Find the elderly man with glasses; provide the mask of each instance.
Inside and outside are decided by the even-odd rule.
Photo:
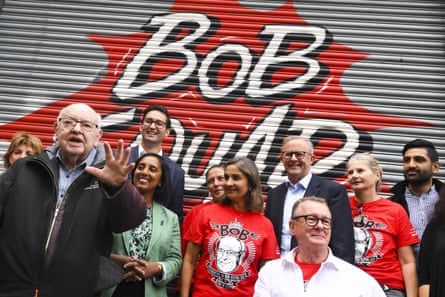
[[[260,271],[258,280],[256,281],[254,297],[286,297],[309,296],[373,297],[385,297],[385,293],[375,279],[354,265],[344,261],[334,255],[328,245],[331,235],[332,228],[335,224],[325,199],[313,196],[299,199],[294,205],[291,212],[292,216],[288,222],[291,234],[297,238],[298,246],[281,258],[267,262]]]
[[[41,153],[17,160],[0,178],[0,296],[45,296],[49,297],[70,296],[98,296],[101,286],[100,271],[100,259],[106,259],[110,254],[112,243],[112,232],[122,232],[138,226],[145,217],[145,201],[139,192],[128,179],[128,175],[135,165],[127,165],[130,149],[124,149],[123,140],[119,141],[115,156],[109,144],[100,142],[102,134],[100,115],[88,105],[76,102],[63,108],[55,121],[54,132],[56,143]]]
[[[288,223],[289,221],[292,207],[295,202],[304,197],[311,196],[317,196],[325,199],[336,223],[332,231],[332,238],[329,245],[333,251],[335,255],[352,264],[354,260],[354,241],[353,226],[348,197],[345,187],[338,183],[328,180],[320,178],[311,172],[312,164],[314,157],[314,151],[312,143],[306,138],[298,136],[288,136],[283,142],[281,149],[281,159],[287,174],[287,181],[268,191],[265,214],[273,223],[275,232],[282,256],[283,256],[298,244],[294,237],[291,235]]]

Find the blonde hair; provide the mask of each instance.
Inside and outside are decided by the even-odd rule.
[[[11,165],[9,159],[14,150],[21,145],[26,145],[32,148],[35,154],[41,153],[43,149],[43,146],[41,140],[37,137],[22,131],[21,132],[17,132],[12,138],[8,148],[3,157],[4,166],[7,170]]]
[[[378,161],[370,152],[365,152],[363,153],[358,153],[351,156],[349,160],[347,165],[349,166],[350,162],[353,161],[361,161],[365,162],[368,166],[374,173],[379,173],[380,177],[376,184],[376,188],[377,192],[380,191],[380,187],[382,183],[383,170]]]
[[[319,203],[326,206],[330,213],[330,210],[326,200],[323,198],[315,196],[306,196],[308,197],[304,197],[296,201],[293,206],[292,209],[291,217],[294,217],[295,213],[298,209],[301,204],[306,201],[311,201]]]

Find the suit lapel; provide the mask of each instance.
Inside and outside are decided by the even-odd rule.
[[[305,192],[304,197],[313,196],[317,196],[319,192],[320,182],[320,181],[317,176],[313,175],[312,176],[310,183],[309,181],[308,187]]]
[[[129,160],[129,163],[137,161],[139,157],[139,147],[138,145],[133,147],[132,146]]]
[[[153,208],[152,229],[152,237],[151,237],[147,251],[147,258],[150,253],[152,249],[152,247],[156,245],[156,243],[160,238],[162,234],[165,221],[164,217],[162,215],[162,210],[159,204],[155,202],[153,202]]]
[[[283,212],[284,208],[285,201],[287,192],[287,187],[286,183],[282,183],[279,188],[278,190],[278,194],[276,198],[277,198],[279,203],[278,208],[279,209]],[[280,215],[280,217],[282,217],[282,212]]]
[[[272,199],[276,199],[277,203],[278,204],[276,208],[274,208],[277,212],[271,215],[276,217],[272,220],[278,223],[274,225],[274,227],[275,233],[279,235],[277,235],[277,239],[279,246],[281,243],[281,238],[283,219],[284,207],[287,191],[287,187],[286,183],[282,183],[277,190],[277,195]]]

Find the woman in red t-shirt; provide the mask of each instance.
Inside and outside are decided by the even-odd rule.
[[[274,233],[272,223],[261,213],[263,203],[259,173],[255,163],[250,159],[245,157],[228,161],[224,168],[225,180],[224,184],[225,196],[221,204],[214,204],[201,210],[187,232],[183,235],[187,243],[181,274],[181,297],[187,297],[191,295],[195,297],[224,296],[248,297],[252,296],[259,269],[266,261],[279,258],[280,254]],[[194,281],[192,289],[192,276]]]
[[[380,283],[387,296],[400,296],[417,297],[417,285],[416,264],[412,245],[420,242],[405,210],[398,204],[383,198],[378,195],[382,178],[382,170],[377,160],[369,153],[360,153],[352,156],[349,160],[347,166],[347,177],[350,187],[354,192],[355,196],[350,198],[350,204],[354,225],[355,247],[355,264],[372,276]]]

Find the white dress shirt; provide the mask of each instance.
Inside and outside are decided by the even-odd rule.
[[[298,247],[279,259],[273,260],[266,263],[259,272],[259,277],[255,285],[254,297],[299,297],[303,296],[312,297],[330,296],[353,297],[387,297],[375,279],[361,269],[334,256],[330,249],[327,259],[321,264],[320,268],[305,285],[302,271],[295,261],[295,255]]]

